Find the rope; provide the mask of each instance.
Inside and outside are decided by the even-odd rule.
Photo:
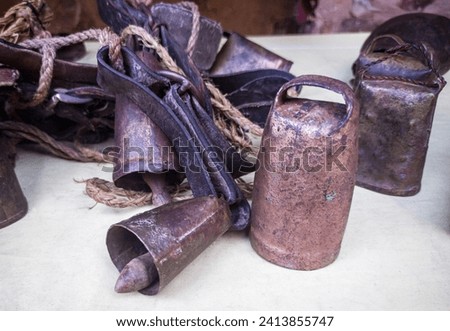
[[[163,47],[158,40],[148,33],[144,28],[134,25],[130,25],[122,31],[121,38],[123,41],[126,37],[135,35],[139,37],[145,47],[155,50],[157,54],[161,60],[163,65],[168,69],[177,73],[186,76],[182,70],[171,57],[166,48]]]
[[[121,45],[126,36],[133,35],[140,37],[144,45],[149,48],[154,49],[167,69],[185,75],[162,45],[143,28],[136,26],[129,26],[122,31],[122,36],[118,37],[108,29],[92,29],[80,32],[64,37],[36,39],[24,41],[20,45],[27,48],[39,50],[42,54],[42,65],[40,71],[40,76],[37,90],[31,101],[20,106],[23,108],[36,106],[42,103],[47,97],[51,84],[56,50],[64,46],[70,45],[88,40],[98,40],[104,44],[109,44],[109,55],[114,68],[121,72],[124,72],[120,49]],[[230,140],[232,144],[240,149],[248,148],[252,145],[245,133],[249,131],[257,136],[261,136],[262,130],[259,126],[253,123],[240,113],[212,83],[206,81],[206,85],[212,97],[212,103],[216,110],[216,122],[226,137]],[[188,47],[189,49],[194,44],[197,37],[198,37],[199,19],[198,7],[194,4],[189,2],[183,2],[182,5],[186,7],[190,7],[193,12],[193,30]],[[229,120],[233,123],[228,125]]]
[[[243,115],[238,109],[234,107],[231,103],[215,85],[207,81],[206,84],[207,87],[212,96],[212,100],[213,106],[220,110],[220,112],[225,114],[228,119],[232,120],[242,128],[246,132],[251,132],[257,136],[261,136],[263,132],[263,129],[251,121]]]
[[[192,57],[195,45],[197,41],[199,35],[200,27],[200,14],[198,6],[195,3],[187,1],[184,1],[179,3],[180,6],[190,10],[192,11],[192,27],[191,36],[190,36],[186,50],[187,54],[191,57]]]
[[[121,54],[121,49],[122,39],[116,34],[108,27],[108,28],[102,30],[99,36],[98,40],[102,46],[108,46],[109,51],[108,54],[110,61],[115,69],[121,72],[125,72],[123,61]]]
[[[98,178],[92,178],[90,179],[76,182],[86,184],[86,189],[85,191],[88,196],[98,203],[104,204],[110,207],[118,208],[137,207],[152,205],[152,200],[153,196],[152,192],[143,192],[127,190],[118,187],[112,182]],[[190,189],[186,182],[172,189],[170,193],[174,201],[177,201],[187,199],[193,196],[189,194],[184,194]]]
[[[66,46],[86,41],[87,40],[97,40],[100,38],[104,38],[105,33],[104,29],[91,29],[79,32],[67,36],[59,37],[55,37],[39,39],[31,39],[25,41],[19,44],[25,48],[34,49],[41,49],[47,44],[57,49]]]
[[[114,44],[114,34],[107,30],[88,30],[65,37],[52,38],[50,33],[46,29],[54,15],[44,0],[31,0],[22,2],[10,8],[0,20],[0,38],[15,43],[20,42],[20,45],[29,49],[38,49],[42,54],[42,62],[38,87],[30,103],[18,105],[22,108],[36,106],[43,102],[47,96],[52,81],[54,62],[56,55],[56,50],[62,47],[92,39],[99,39],[106,43]],[[21,122],[11,121],[0,122],[0,129],[6,136],[19,140],[25,139],[36,143],[52,154],[60,158],[82,162],[113,162],[106,156],[99,152],[80,145],[76,141],[74,146],[56,140],[38,128]]]
[[[186,49],[187,54],[192,57],[195,46],[199,35],[200,27],[200,14],[198,6],[193,2],[187,1],[181,1],[178,5],[187,9],[192,12],[192,31]],[[153,4],[153,0],[127,0],[127,2],[131,4],[134,8],[139,8],[139,5],[142,5],[148,8]]]
[[[23,1],[16,5],[10,8],[0,20],[0,38],[13,43],[32,38],[38,38],[49,37],[50,33],[46,29],[53,17],[53,13],[43,0],[30,0],[28,1]]]
[[[34,107],[42,103],[46,98],[50,89],[51,84],[53,75],[54,61],[56,57],[56,50],[50,45],[44,45],[41,50],[42,56],[42,64],[40,70],[39,82],[37,89],[30,102],[28,102],[19,105],[19,108],[23,108]]]
[[[77,145],[73,147],[65,143],[59,142],[41,130],[31,125],[19,122],[11,121],[0,121],[0,131],[5,135],[11,138],[20,139],[25,139],[29,141],[37,143],[50,153],[60,158],[82,162],[111,162],[111,160],[107,158],[107,156],[97,151],[92,150],[88,148]]]
[[[54,37],[38,39],[31,39],[20,43],[19,45],[28,49],[39,50],[42,54],[42,63],[40,71],[40,75],[37,89],[31,101],[21,105],[21,108],[35,107],[43,102],[47,97],[52,82],[54,62],[56,57],[56,51],[62,47],[86,41],[87,40],[95,40],[104,39],[107,32],[101,29],[92,29],[76,33],[63,37]]]
[[[139,8],[139,5],[142,5],[148,8],[149,7],[152,5],[153,1],[154,0],[127,0],[127,2],[135,8]]]
[[[137,207],[152,205],[152,200],[153,196],[152,192],[144,192],[127,190],[118,187],[112,182],[98,178],[92,178],[87,180],[75,181],[78,183],[84,183],[86,186],[85,193],[97,203],[101,203],[110,207],[118,208]],[[170,193],[174,201],[178,201],[192,198],[192,193],[186,193],[190,190],[188,183],[182,183],[180,186],[172,187]],[[253,183],[248,183],[241,178],[237,178],[238,185],[246,198],[250,198],[253,190]]]

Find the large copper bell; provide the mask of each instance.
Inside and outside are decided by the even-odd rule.
[[[255,176],[250,238],[253,247],[259,255],[271,262],[288,268],[304,270],[318,269],[332,263],[338,256],[348,217],[351,204],[357,166],[357,134],[359,107],[350,87],[341,81],[321,76],[309,75],[299,77],[286,84],[280,89],[269,115],[263,135],[258,160],[258,169]],[[346,104],[290,97],[287,91],[300,86],[313,86],[327,89],[342,95]]]

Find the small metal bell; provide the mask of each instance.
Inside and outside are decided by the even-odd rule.
[[[28,208],[26,199],[22,191],[16,175],[14,171],[14,148],[11,142],[7,138],[0,136],[0,229],[9,225],[19,220],[26,215]]]
[[[355,79],[355,93],[361,105],[359,150],[359,164],[357,178],[357,185],[381,193],[399,196],[409,196],[417,194],[420,190],[422,177],[435,108],[439,93],[445,85],[445,81],[434,66],[433,57],[427,46],[420,43],[415,44],[407,43],[396,35],[383,35],[372,39],[370,44],[362,52],[354,65]],[[383,43],[383,48],[379,49],[379,42]]]
[[[153,193],[153,204],[160,205],[170,202],[171,198],[167,189],[169,177],[175,177],[174,173],[168,171],[177,169],[176,158],[175,153],[172,151],[171,144],[159,127],[132,102],[124,95],[119,95],[116,97],[115,128],[115,142],[118,147],[118,152],[115,158],[115,166],[113,174],[113,178],[115,185],[122,188],[140,191],[148,191],[149,187]]]
[[[231,227],[231,217],[229,207],[223,199],[212,197],[200,197],[187,200],[171,203],[134,216],[129,219],[114,225],[108,230],[106,242],[111,259],[121,274],[115,288],[119,292],[138,291],[147,295],[155,295],[164,287],[213,242]]]

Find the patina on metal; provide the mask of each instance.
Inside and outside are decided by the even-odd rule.
[[[351,88],[341,81],[322,76],[307,75],[299,77],[284,85],[279,92],[269,115],[262,139],[254,185],[250,237],[251,243],[256,252],[268,261],[284,267],[301,270],[311,270],[321,268],[333,262],[338,255],[349,215],[356,175],[358,150],[358,138],[357,134],[359,106]],[[289,96],[288,91],[299,86],[314,86],[334,91],[343,97],[345,104]]]
[[[0,133],[0,229],[16,222],[26,215],[28,208],[27,201],[23,193],[14,170],[14,162],[15,156],[14,149],[14,145],[10,139],[3,137]]]
[[[432,54],[424,44],[411,44],[394,35],[384,35],[373,39],[371,44],[362,52],[354,65],[355,79],[355,92],[361,105],[359,151],[359,164],[357,178],[357,185],[382,193],[399,196],[409,196],[417,194],[420,190],[422,177],[435,108],[438,96],[445,84],[445,81],[434,66]],[[391,45],[382,52],[378,46],[378,42]]]
[[[172,150],[171,143],[158,126],[135,105],[122,95],[117,95],[115,105],[116,105],[115,118],[115,143],[118,148],[118,153],[114,159],[115,163],[113,178],[115,185],[122,188],[138,191],[147,191],[151,190],[153,193],[152,201],[154,205],[158,206],[171,201],[170,195],[168,192],[168,182],[166,178],[170,170],[175,171],[177,167],[175,154]],[[176,174],[171,174],[172,178]]]
[[[115,164],[113,179],[116,186],[127,189],[138,191],[148,191],[150,188],[153,194],[152,199],[153,205],[158,206],[170,202],[169,185],[175,183],[177,179],[176,173],[179,169],[177,158],[173,150],[172,145],[168,138],[154,122],[135,104],[124,94],[116,94],[115,103],[115,143],[118,148],[116,157],[114,158]],[[149,68],[143,69],[144,64],[154,65],[144,51],[136,52],[142,61],[140,64],[130,61],[130,56],[123,55],[124,62],[131,77],[144,84],[156,90],[169,85],[169,81],[163,77],[155,74]],[[124,49],[123,54],[131,54],[130,50]]]
[[[97,0],[98,13],[102,19],[108,26],[112,28],[115,33],[120,35],[123,29],[130,25],[134,25],[143,26],[148,22],[148,18],[149,12],[145,5],[139,6],[139,8],[136,8],[129,3],[128,1],[124,0]]]
[[[429,51],[432,55],[433,60],[433,64],[437,71],[442,75],[446,73],[450,68],[450,19],[444,16],[427,13],[412,13],[398,16],[388,20],[373,30],[373,31],[364,43],[361,50],[362,53],[366,53],[368,48],[373,47],[373,40],[381,35],[393,34],[399,37],[406,43],[417,44],[421,43],[426,44]],[[375,50],[385,50],[391,47],[388,40],[378,40]]]
[[[212,197],[200,197],[165,205],[132,217],[111,227],[108,232],[106,242],[111,259],[121,274],[116,284],[116,291],[122,292],[138,291],[147,295],[155,295],[173,279],[192,261],[200,254],[213,242],[229,229],[232,225],[229,207],[223,199]]]

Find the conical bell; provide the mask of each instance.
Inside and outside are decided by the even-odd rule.
[[[118,155],[115,159],[115,170],[113,174],[113,179],[116,186],[127,189],[139,191],[146,191],[150,188],[153,193],[153,204],[159,206],[170,202],[171,198],[167,186],[174,183],[177,179],[176,169],[178,169],[177,158],[172,149],[172,144],[162,131],[135,103],[130,100],[126,94],[117,94],[115,108],[115,144],[119,147]],[[157,77],[134,63],[130,63],[129,54],[125,52],[123,59],[128,72],[134,79],[147,85],[151,88],[158,89],[164,84],[161,77]],[[159,69],[159,65],[150,53],[137,49],[135,53],[144,63],[156,71]]]
[[[175,181],[176,174],[172,172],[176,169],[176,157],[171,148],[171,144],[168,139],[158,126],[124,95],[116,95],[115,123],[115,144],[119,147],[115,159],[115,166],[113,174],[113,179],[116,186],[127,189],[139,191],[149,191],[149,187],[153,193],[153,204],[160,205],[170,202],[171,199],[167,189],[168,184]]]
[[[26,199],[24,196],[14,170],[14,146],[7,138],[0,136],[0,229],[9,225],[21,219],[27,212],[28,208]]]
[[[249,71],[257,69],[277,69],[285,71],[289,71],[292,65],[292,62],[274,53],[236,33],[228,34],[228,39],[217,55],[216,59],[213,66],[210,71],[210,75],[214,76],[219,75],[224,75],[238,72]]]
[[[125,292],[138,291],[147,295],[155,295],[174,278],[191,262],[213,242],[231,227],[231,217],[229,207],[223,199],[212,197],[200,197],[164,205],[140,214],[114,225],[108,230],[106,242],[111,259],[121,274],[116,285],[116,291]]]

